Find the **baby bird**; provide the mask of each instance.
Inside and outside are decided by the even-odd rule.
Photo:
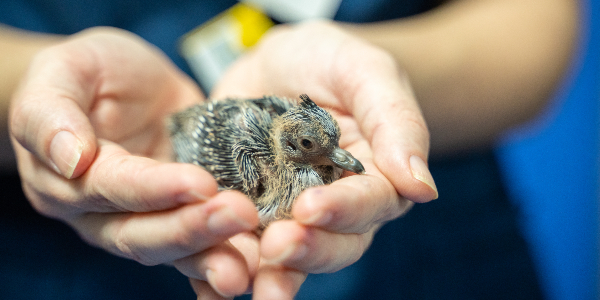
[[[293,202],[303,190],[313,186],[328,184],[338,179],[344,170],[360,174],[364,173],[363,165],[347,151],[339,147],[340,130],[337,123],[328,112],[316,105],[307,95],[303,94],[299,103],[286,98],[267,96],[257,99],[228,99],[221,101],[211,101],[191,107],[170,117],[169,124],[172,144],[179,162],[191,163],[201,166],[215,177],[221,189],[235,189],[243,192],[254,202],[258,210],[262,229],[274,220],[290,218]]]

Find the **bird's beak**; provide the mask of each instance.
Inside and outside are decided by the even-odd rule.
[[[351,153],[338,147],[332,153],[329,157],[330,161],[335,165],[343,169],[359,174],[364,174],[365,170],[363,166],[360,161],[353,157]]]

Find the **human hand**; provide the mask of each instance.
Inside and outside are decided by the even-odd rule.
[[[266,230],[260,240],[260,266],[252,288],[257,299],[292,299],[303,281],[306,273],[334,272],[351,264],[360,258],[369,245],[376,231],[382,224],[403,214],[416,202],[424,202],[437,198],[437,190],[426,165],[429,142],[428,131],[405,74],[399,71],[394,61],[388,54],[345,32],[331,23],[320,21],[291,26],[281,26],[269,32],[253,50],[235,63],[210,95],[216,99],[228,96],[259,97],[265,94],[273,94],[295,98],[305,92],[318,104],[329,109],[338,121],[342,132],[340,146],[349,151],[364,164],[367,175],[347,176],[329,185],[308,189],[296,200],[292,212],[294,219],[272,223]]]
[[[176,69],[161,52],[132,34],[115,29],[102,28],[84,31],[55,46],[41,51],[32,62],[29,70],[12,100],[10,120],[12,139],[25,192],[33,207],[41,213],[68,223],[87,241],[117,255],[133,259],[147,265],[172,264],[193,280],[207,280],[211,285],[202,291],[207,295],[216,295],[215,290],[226,296],[245,292],[254,266],[250,250],[243,255],[232,245],[251,245],[257,238],[248,232],[257,226],[258,218],[254,205],[243,194],[232,192],[217,193],[217,184],[210,174],[193,165],[173,163],[171,149],[164,122],[167,115],[202,100],[203,96],[191,79]]]

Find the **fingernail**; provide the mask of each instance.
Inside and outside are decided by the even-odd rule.
[[[243,220],[238,216],[235,213],[230,207],[224,207],[212,213],[211,213],[207,221],[207,227],[211,233],[218,235],[223,235],[235,233],[242,231],[248,231],[253,229],[253,226]]]
[[[80,159],[83,149],[83,145],[70,131],[59,131],[52,140],[50,146],[50,154],[51,162],[55,170],[68,179],[71,178]]]
[[[430,187],[435,193],[435,197],[432,199],[437,199],[439,195],[438,191],[433,178],[427,166],[423,160],[419,157],[415,155],[412,155],[409,160],[411,171],[414,178],[424,183]]]
[[[231,299],[232,297],[231,295],[227,295],[225,294],[217,288],[215,274],[213,270],[209,269],[206,271],[206,275],[207,281],[216,293],[217,293],[221,296],[228,299]]]
[[[267,259],[268,262],[272,264],[279,264],[285,261],[296,261],[302,259],[307,254],[308,250],[307,246],[303,244],[290,244],[280,255],[273,259]]]

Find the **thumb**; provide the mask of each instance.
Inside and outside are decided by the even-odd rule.
[[[416,202],[425,202],[438,198],[438,191],[426,163],[429,150],[429,133],[425,122],[406,75],[398,71],[392,58],[386,55],[372,55],[371,63],[356,70],[364,76],[357,76],[358,81],[354,82],[350,80],[347,83],[358,88],[345,88],[345,98],[350,100],[350,110],[360,124],[362,130],[372,147],[375,164],[394,186],[399,195]]]
[[[10,112],[10,129],[13,140],[30,152],[41,161],[61,175],[68,179],[77,177],[86,171],[93,160],[96,152],[96,139],[92,125],[82,107],[86,107],[90,105],[94,96],[96,77],[92,69],[84,64],[73,64],[69,56],[59,51],[59,48],[53,47],[40,52],[31,65],[19,88],[13,97]]]

